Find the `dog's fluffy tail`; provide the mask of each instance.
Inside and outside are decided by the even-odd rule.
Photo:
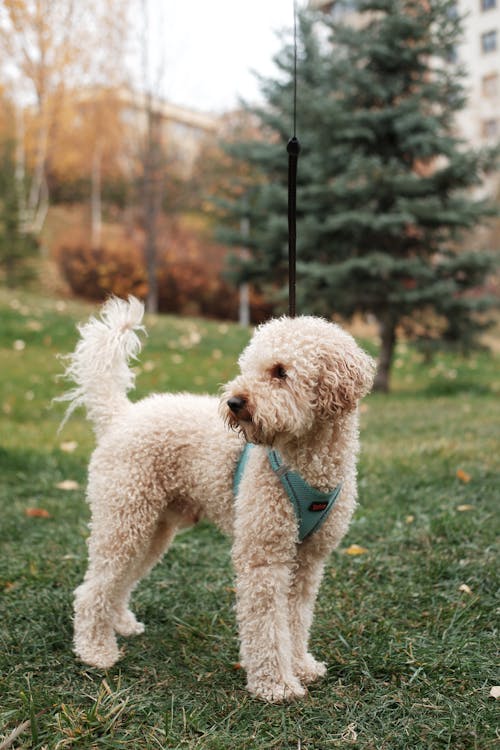
[[[135,331],[145,331],[141,323],[144,311],[144,305],[131,295],[127,301],[112,297],[103,305],[99,319],[93,318],[78,328],[81,336],[74,352],[66,357],[68,363],[64,376],[75,383],[75,387],[55,400],[70,402],[61,426],[60,430],[74,410],[80,406],[86,407],[88,417],[93,423],[95,431],[98,437],[103,434],[113,418],[123,411],[129,403],[126,394],[134,385],[135,377],[128,365],[130,359],[137,356],[141,348],[141,343]]]

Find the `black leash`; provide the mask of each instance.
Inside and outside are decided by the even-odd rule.
[[[296,135],[297,101],[297,9],[296,0],[294,0],[294,62],[293,85],[293,135],[287,143],[288,161],[288,257],[289,279],[289,316],[293,318],[296,314],[296,202],[298,157],[300,152],[300,143]]]

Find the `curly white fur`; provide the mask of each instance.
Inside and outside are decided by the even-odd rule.
[[[89,419],[93,422],[98,437],[103,433],[115,415],[121,412],[129,403],[125,395],[135,385],[135,376],[128,366],[128,361],[132,358],[136,358],[141,349],[141,342],[135,331],[145,331],[141,324],[144,312],[144,305],[131,295],[127,304],[115,297],[111,297],[101,309],[101,320],[93,318],[78,328],[81,337],[73,354],[67,357],[69,363],[63,376],[76,383],[76,387],[55,400],[71,402],[61,425],[62,427],[75,409],[82,405],[86,407]]]
[[[69,411],[83,404],[95,426],[98,442],[89,465],[88,498],[92,513],[88,571],[75,593],[75,651],[85,663],[108,669],[120,657],[116,636],[142,633],[144,628],[127,606],[134,586],[163,555],[178,529],[207,518],[233,537],[232,555],[236,574],[237,610],[242,662],[247,672],[248,690],[264,700],[275,701],[304,696],[307,684],[323,674],[326,668],[307,651],[314,606],[326,558],[345,533],[356,503],[356,459],[358,451],[357,401],[371,388],[374,371],[373,360],[359,348],[352,337],[335,324],[313,317],[274,320],[260,327],[239,360],[241,374],[224,387],[221,398],[183,394],[155,395],[133,404],[125,397],[134,380],[126,361],[138,353],[140,344],[135,331],[141,329],[142,305],[131,297],[128,302],[114,299],[104,305],[101,321],[94,319],[80,328],[81,338],[65,372],[77,385],[65,398],[71,401]],[[327,520],[315,534],[299,544],[294,509],[269,464],[266,448],[271,445],[280,450],[286,463],[316,489],[326,491],[342,482],[343,490]],[[236,499],[232,487],[235,468],[245,439],[258,443],[249,457]],[[243,406],[236,412],[227,402],[238,398]]]

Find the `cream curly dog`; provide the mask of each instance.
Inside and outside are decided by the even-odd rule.
[[[80,328],[81,338],[65,372],[77,386],[62,398],[71,401],[68,412],[83,404],[95,429],[97,444],[89,465],[88,498],[92,513],[88,571],[75,593],[74,651],[86,663],[103,669],[111,667],[120,657],[116,635],[129,636],[145,630],[129,608],[130,594],[140,579],[158,562],[178,531],[206,517],[233,538],[232,556],[236,575],[236,604],[243,664],[250,693],[273,702],[305,695],[305,686],[325,673],[326,667],[307,652],[314,605],[326,558],[346,532],[356,501],[356,461],[358,450],[358,400],[371,389],[374,371],[373,361],[339,326],[315,317],[279,318],[260,326],[239,360],[241,374],[224,387],[221,399],[187,394],[156,394],[134,404],[125,396],[135,380],[127,362],[141,350],[136,330],[142,329],[143,305],[132,297],[128,302],[113,298],[104,305],[100,320],[94,318]],[[337,490],[334,505],[317,529],[300,541],[297,511],[281,479],[290,468],[319,494]],[[232,486],[239,458],[246,442],[253,443],[235,496]],[[269,448],[282,459],[281,470],[271,465]],[[317,502],[313,510],[323,510],[324,504]]]

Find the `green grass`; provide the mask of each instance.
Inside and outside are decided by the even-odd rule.
[[[92,447],[92,433],[80,413],[57,435],[63,407],[50,402],[65,386],[55,378],[62,367],[55,353],[71,351],[76,340],[75,323],[95,310],[92,306],[0,291],[1,421],[0,444],[0,742],[18,727],[15,748],[144,748],[324,750],[331,748],[488,750],[499,743],[497,703],[488,696],[491,686],[499,683],[498,664],[498,509],[499,505],[498,400],[500,385],[498,362],[485,352],[468,360],[442,355],[429,367],[411,347],[399,346],[394,371],[394,393],[389,397],[369,396],[363,411],[359,509],[342,548],[331,556],[320,595],[312,635],[313,651],[330,665],[326,679],[313,686],[306,700],[286,706],[267,706],[247,695],[238,661],[229,542],[207,524],[179,536],[165,559],[135,593],[134,607],[147,626],[146,635],[123,641],[125,657],[107,674],[84,667],[71,654],[71,600],[85,569],[88,511],[84,501],[86,463]],[[237,356],[249,334],[235,326],[203,321],[163,318],[150,320],[134,398],[158,389],[213,391],[235,372]],[[68,478],[79,484],[72,492],[55,486]],[[355,557],[345,552],[354,543],[367,551]],[[27,515],[32,508],[47,510],[48,517]],[[70,440],[78,444],[70,454],[60,447]],[[456,477],[459,469],[471,477],[467,483]]]

